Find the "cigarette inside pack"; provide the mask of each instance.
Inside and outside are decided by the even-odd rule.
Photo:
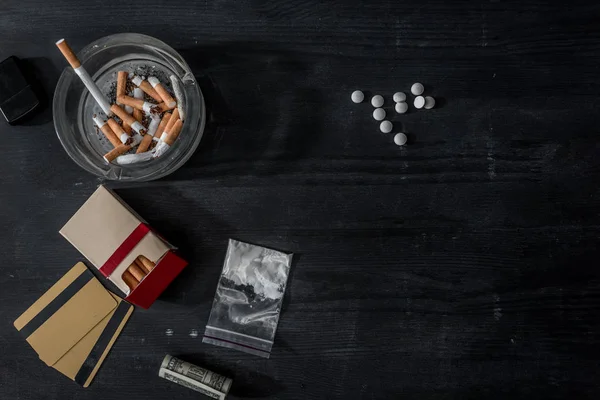
[[[154,232],[144,220],[111,191],[101,185],[63,227],[59,232],[72,244],[108,279],[112,282],[125,294],[128,301],[145,308],[149,307],[152,303],[187,264],[184,260],[174,253],[175,247]]]

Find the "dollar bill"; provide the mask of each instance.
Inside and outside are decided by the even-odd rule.
[[[219,399],[224,399],[229,391],[232,383],[231,379],[227,378],[208,370],[186,362],[169,355],[167,355],[163,361],[158,375],[163,378],[179,384],[202,393],[212,398]]]

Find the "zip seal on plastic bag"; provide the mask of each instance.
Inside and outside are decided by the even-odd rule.
[[[230,239],[224,264],[217,288],[211,312],[202,342],[238,350],[263,357],[269,358],[274,339],[291,265],[292,255],[266,248]]]

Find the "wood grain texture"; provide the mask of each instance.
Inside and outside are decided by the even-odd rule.
[[[573,0],[569,5],[514,1],[410,1],[348,2],[233,0],[190,2],[181,0],[84,3],[74,1],[4,0],[0,14],[0,60],[12,54],[23,58],[49,100],[65,61],[52,43],[65,36],[75,50],[105,35],[126,31],[150,34],[174,46],[190,64],[206,97],[210,120],[198,151],[183,168],[159,182],[109,185],[181,251],[191,264],[149,311],[136,310],[91,387],[83,390],[43,364],[12,327],[12,321],[81,257],[57,232],[100,182],[72,163],[55,137],[49,105],[30,120],[14,128],[0,123],[0,211],[3,272],[0,276],[0,394],[9,399],[197,399],[197,394],[157,378],[160,361],[168,353],[234,378],[232,398],[279,399],[457,399],[484,398],[595,399],[599,398],[600,294],[599,250],[600,160],[598,156],[600,31],[600,4]],[[271,359],[267,360],[200,343],[229,237],[296,253],[296,258]],[[392,143],[393,135],[380,134],[369,104],[351,104],[350,93],[356,89],[383,94],[396,131],[406,131],[410,144],[401,150]],[[417,80],[439,101],[435,110],[393,114],[391,94],[408,89]]]

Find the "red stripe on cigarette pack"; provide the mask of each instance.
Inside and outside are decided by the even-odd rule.
[[[122,243],[102,266],[99,270],[105,277],[109,277],[123,260],[144,237],[151,229],[146,224],[140,223]]]

